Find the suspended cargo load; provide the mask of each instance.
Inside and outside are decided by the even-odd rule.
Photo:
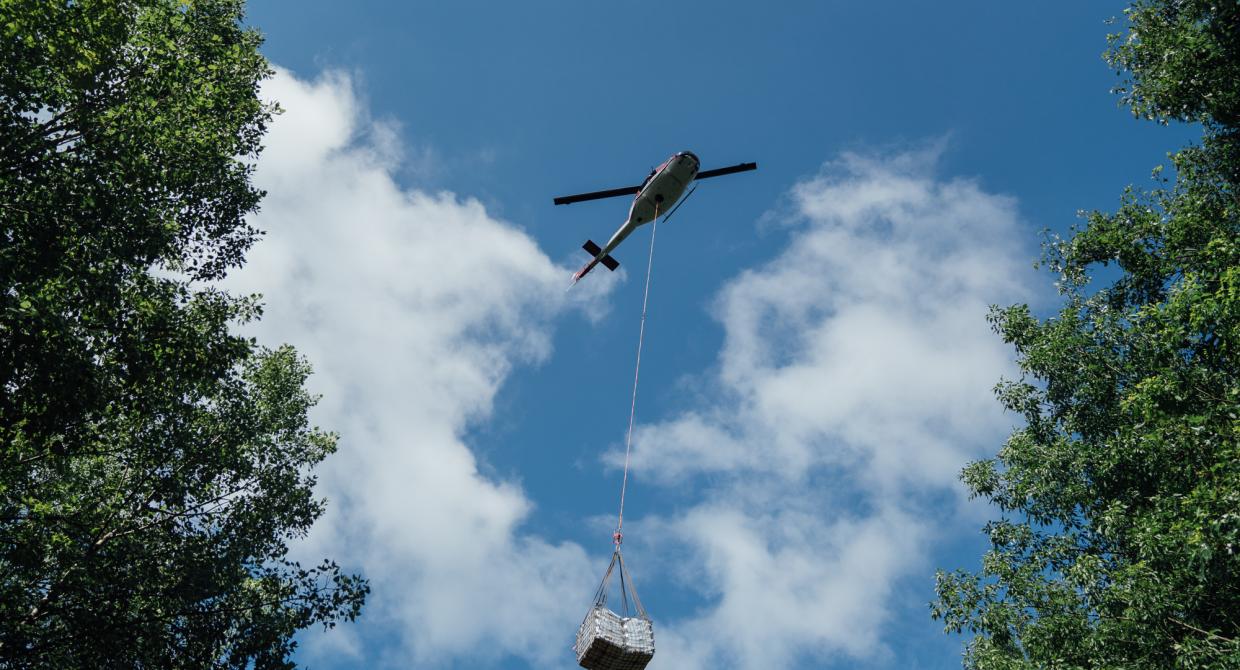
[[[653,629],[650,620],[639,616],[623,618],[605,607],[597,606],[589,611],[578,632],[575,647],[579,665],[590,670],[643,670],[652,659],[654,651]]]
[[[643,670],[654,656],[654,641],[652,624],[639,600],[632,580],[617,549],[596,594],[594,605],[587,614],[578,631],[574,648],[580,666],[589,670]],[[618,564],[620,575],[623,616],[607,608],[606,603],[608,584],[614,569]],[[629,616],[628,606],[630,594],[635,605],[636,616]]]

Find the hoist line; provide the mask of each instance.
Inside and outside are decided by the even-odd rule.
[[[652,233],[651,237],[639,333],[631,407],[626,440],[626,449],[624,469],[620,498],[617,529],[613,535],[613,540],[617,553],[623,538],[622,531],[625,496],[627,485],[627,476],[629,471],[631,446],[642,351],[644,339],[644,332],[647,316],[647,310],[655,241],[659,216],[658,203],[656,203],[655,215],[652,221]]]

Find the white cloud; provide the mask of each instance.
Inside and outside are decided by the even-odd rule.
[[[719,499],[696,506],[660,530],[674,535],[691,548],[688,558],[704,595],[715,603],[698,616],[661,629],[657,668],[784,668],[804,654],[821,655],[838,651],[858,657],[871,656],[880,638],[885,604],[896,578],[921,565],[916,550],[926,539],[926,529],[908,515],[889,507],[865,518],[830,518],[806,504],[812,497],[801,500],[738,505]]]
[[[308,83],[281,69],[262,91],[287,110],[274,121],[254,180],[269,192],[254,223],[268,233],[227,287],[266,295],[265,316],[252,330],[264,343],[292,342],[316,367],[311,387],[324,395],[315,421],[342,434],[341,449],[320,468],[320,492],[330,499],[329,511],[313,531],[303,553],[313,559],[326,555],[361,569],[374,586],[360,626],[345,626],[325,639],[310,635],[306,643],[325,660],[365,649],[370,662],[381,646],[385,664],[435,665],[448,659],[475,658],[480,662],[512,654],[540,663],[563,658],[565,645],[580,618],[597,569],[578,545],[548,541],[520,531],[533,506],[518,484],[485,476],[462,436],[470,425],[487,419],[495,393],[514,366],[542,361],[550,352],[550,321],[565,309],[585,304],[610,289],[606,277],[564,293],[571,270],[554,265],[524,231],[491,217],[476,200],[403,188],[392,179],[403,153],[391,125],[369,118],[347,75],[332,72]]]
[[[657,424],[643,426],[635,439],[633,465],[646,477],[687,490],[707,491],[686,509],[650,523],[665,551],[679,552],[688,565],[677,571],[708,603],[696,616],[663,626],[655,666],[662,668],[782,668],[807,655],[822,660],[829,654],[868,658],[884,653],[883,627],[892,609],[886,597],[903,578],[928,574],[928,555],[939,530],[955,522],[952,506],[924,504],[959,492],[955,477],[965,461],[987,453],[1009,426],[989,390],[1010,367],[1010,353],[984,320],[988,305],[1020,299],[1028,254],[1014,242],[1022,232],[1012,199],[987,193],[973,180],[935,178],[934,168],[942,146],[885,158],[848,153],[793,189],[791,243],[774,261],[736,276],[720,293],[714,309],[726,332],[716,369],[706,374],[715,395],[697,408]]]

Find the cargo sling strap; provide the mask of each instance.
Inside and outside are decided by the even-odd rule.
[[[613,554],[610,564],[596,592],[594,603],[596,607],[605,607],[607,599],[609,582],[616,567],[619,566],[620,591],[623,609],[622,616],[629,617],[629,599],[630,595],[635,606],[636,612],[642,619],[649,619],[647,614],[639,599],[634,583],[624,564],[620,551],[617,549]]]

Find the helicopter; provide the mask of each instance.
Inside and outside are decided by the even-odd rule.
[[[620,264],[610,253],[637,228],[662,216],[668,217],[686,200],[693,189],[686,190],[693,181],[757,169],[757,164],[753,162],[699,172],[700,161],[692,151],[681,151],[654,168],[640,185],[559,197],[554,198],[554,205],[566,205],[580,202],[635,194],[628,216],[606,244],[601,247],[590,238],[581,246],[592,258],[572,278],[573,285],[600,263],[613,272]]]

